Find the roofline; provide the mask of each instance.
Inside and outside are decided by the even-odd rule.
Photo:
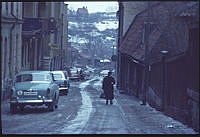
[[[176,55],[169,57],[166,58],[166,63],[172,62],[182,57],[185,57],[187,53],[188,52],[183,52],[181,53],[180,53]],[[123,57],[124,56],[125,56],[129,58],[130,60],[139,65],[145,67],[145,66],[144,62],[140,61],[129,55],[125,53],[121,53]],[[149,61],[149,65],[153,65],[161,62],[161,60],[156,60],[158,61],[150,62]]]
[[[136,20],[137,17],[138,19],[138,16],[146,12],[151,8],[153,8],[157,6],[162,5],[160,4],[164,2],[160,2],[154,5],[150,6],[150,8],[147,8],[137,14],[130,25],[124,36],[122,36],[122,39],[120,45],[120,47],[123,42],[124,44],[124,41],[126,38],[128,34],[131,29],[131,28],[134,24]]]

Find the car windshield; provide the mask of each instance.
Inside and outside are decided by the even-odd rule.
[[[53,73],[54,77],[55,80],[59,80],[63,79],[62,74],[54,74]]]
[[[77,73],[77,70],[71,70],[71,73]]]
[[[18,75],[16,78],[16,82],[20,82],[35,81],[50,81],[51,79],[49,74],[41,74],[37,73],[39,74],[26,74]]]

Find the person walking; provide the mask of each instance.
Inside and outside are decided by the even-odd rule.
[[[102,88],[104,92],[106,101],[106,105],[108,105],[108,100],[110,100],[110,104],[113,104],[112,100],[114,99],[114,89],[113,85],[115,84],[115,80],[112,76],[112,72],[108,72],[108,74],[105,78],[104,76],[102,87]]]

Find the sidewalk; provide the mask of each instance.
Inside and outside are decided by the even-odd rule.
[[[140,105],[140,100],[133,96],[131,96],[124,94],[120,94],[118,90],[116,94],[115,93],[115,98],[116,102],[120,109],[122,113],[122,116],[127,123],[128,127],[132,134],[199,134],[192,129],[178,121],[173,119],[172,118],[165,115],[161,112],[153,108],[149,105]]]

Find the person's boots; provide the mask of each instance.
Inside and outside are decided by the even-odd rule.
[[[106,100],[106,105],[108,105],[108,100]]]
[[[112,100],[110,100],[110,104],[113,104]]]

